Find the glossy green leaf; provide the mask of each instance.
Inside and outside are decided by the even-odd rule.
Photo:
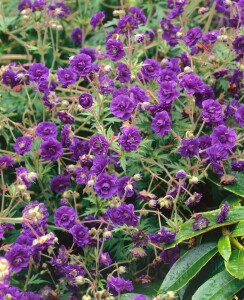
[[[244,280],[239,280],[230,275],[226,270],[224,270],[208,280],[204,284],[200,286],[193,296],[191,300],[217,300],[230,299],[240,290],[244,287]]]
[[[231,254],[231,246],[229,236],[225,235],[223,236],[221,236],[218,242],[218,250],[222,257],[227,261],[228,261]]]
[[[234,228],[232,232],[231,233],[231,237],[239,237],[244,236],[244,221],[240,221],[242,222],[237,223]]]
[[[194,221],[194,219],[191,219],[186,222],[180,226],[180,230],[179,231],[176,235],[174,242],[170,244],[166,245],[166,248],[171,248],[180,243],[193,237],[200,235],[204,233],[220,227],[228,225],[231,225],[243,220],[244,212],[244,207],[233,207],[235,208],[231,209],[226,220],[224,222],[220,223],[216,223],[216,218],[219,212],[219,209],[213,211],[202,213],[202,216],[206,217],[210,222],[208,227],[202,230],[196,231],[195,232],[192,228],[192,224]]]
[[[244,250],[234,250],[231,254],[231,255],[228,262],[227,261],[225,265],[227,270],[230,274],[236,278],[240,279],[244,279]]]
[[[126,294],[122,294],[120,297],[121,300],[133,300],[135,295],[139,295],[135,293],[128,293]],[[151,297],[143,295],[145,296],[147,300],[151,300],[153,298]]]
[[[214,173],[210,172],[209,175],[208,179],[215,184],[222,187],[222,188],[231,192],[242,197],[244,197],[244,174],[242,173],[236,173],[235,176],[236,181],[233,184],[229,185],[220,185],[218,177]]]
[[[205,243],[194,248],[187,252],[175,263],[166,276],[159,290],[159,293],[162,294],[166,293],[168,291],[177,291],[187,284],[201,269],[217,252],[216,243]]]

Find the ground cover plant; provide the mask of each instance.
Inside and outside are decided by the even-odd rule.
[[[0,5],[0,171],[1,190],[0,217],[0,299],[7,300],[72,300],[113,299],[130,300],[160,299],[203,300],[244,299],[244,209],[242,205],[244,194],[244,164],[243,145],[244,106],[243,102],[244,0],[179,0],[145,1],[27,0],[15,1],[1,0]]]

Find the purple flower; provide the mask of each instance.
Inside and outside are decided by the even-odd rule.
[[[217,30],[213,30],[203,35],[202,39],[204,43],[209,44],[209,43],[214,44],[217,40],[219,33],[219,31]]]
[[[180,96],[180,92],[176,89],[176,83],[173,81],[170,81],[166,82],[162,82],[158,90],[158,96],[161,102],[164,103],[168,103],[166,104],[172,103],[174,99],[179,97]]]
[[[100,11],[96,13],[91,17],[90,24],[90,26],[93,28],[95,28],[100,25],[105,17],[105,16],[104,12]]]
[[[55,123],[48,121],[44,121],[46,122],[40,122],[36,128],[35,133],[35,134],[44,140],[46,140],[50,138],[56,138],[57,136],[57,128],[55,124]]]
[[[39,203],[39,202],[35,200],[36,201],[29,202],[22,211],[22,214],[24,221],[21,226],[25,229],[29,229],[28,225],[25,222],[25,220],[29,220],[28,221],[34,229],[38,229],[38,227],[41,227],[47,223],[48,219],[48,211],[46,207],[43,203]]]
[[[244,171],[244,160],[235,160],[237,161],[232,161],[231,164],[231,170],[233,171],[240,172]]]
[[[43,159],[50,161],[55,161],[64,154],[63,153],[62,145],[60,142],[53,138],[51,138],[42,142],[40,148],[41,152],[40,154]]]
[[[57,114],[58,118],[60,119],[63,124],[70,124],[74,123],[75,120],[73,116],[71,114],[70,115],[68,111],[59,111]]]
[[[138,148],[142,140],[142,138],[139,131],[137,127],[133,126],[129,126],[131,127],[123,127],[121,131],[122,131],[122,135],[119,137],[118,141],[121,146],[122,146],[123,150],[128,151],[136,151]]]
[[[5,170],[9,167],[14,165],[14,162],[11,156],[0,156],[0,170]]]
[[[28,71],[30,79],[30,81],[38,82],[42,79],[47,79],[49,75],[49,69],[42,64],[40,63],[34,63],[33,65],[29,67]]]
[[[1,273],[0,278],[0,296],[3,296],[1,295],[1,291],[4,288],[9,286],[9,282],[8,282],[10,275],[11,271],[10,269],[10,265],[7,259],[3,257],[0,256]]]
[[[132,180],[132,178],[128,176],[122,176],[118,181],[118,194],[122,199],[122,197],[129,198],[133,196],[135,191],[136,186],[134,180]]]
[[[235,112],[235,118],[237,122],[238,122],[240,126],[244,126],[244,105],[240,105],[236,111]]]
[[[219,214],[217,216],[216,221],[217,223],[221,223],[225,221],[227,219],[230,208],[230,206],[228,202],[227,201],[224,203],[225,204],[221,206]]]
[[[125,95],[119,95],[115,97],[114,97],[111,102],[110,105],[110,110],[111,112],[114,116],[123,120],[127,120],[130,118],[133,111],[135,107],[135,105],[129,97]]]
[[[140,103],[146,102],[150,99],[149,98],[146,93],[142,89],[137,86],[131,86],[129,90],[130,98],[132,99],[135,104]]]
[[[75,243],[80,247],[84,247],[89,243],[90,237],[88,233],[88,229],[84,226],[78,223],[72,227],[69,231],[72,234],[74,242]]]
[[[171,21],[163,17],[160,23],[162,30],[163,30],[162,39],[168,42],[168,44],[172,47],[176,46],[178,43],[179,38],[178,38],[176,34],[180,31],[181,28],[178,26],[174,26],[171,22]]]
[[[72,29],[70,36],[71,40],[76,44],[78,44],[82,43],[83,35],[82,29],[80,27],[76,27]]]
[[[169,243],[173,242],[175,238],[176,234],[177,233],[173,232],[167,231],[163,226],[160,231],[160,243],[168,244]]]
[[[6,287],[6,289],[4,291],[4,297],[0,299],[2,299],[6,300],[4,299],[19,300],[26,300],[26,298],[23,293],[19,291],[16,287]],[[1,290],[0,292],[1,293]],[[0,295],[1,297],[1,294]]]
[[[91,177],[91,174],[87,167],[78,167],[75,172],[76,176],[76,181],[79,185],[80,184],[86,185]]]
[[[105,173],[101,173],[97,178],[94,185],[94,188],[96,192],[100,198],[110,198],[116,195],[118,190],[118,180],[116,176],[117,175],[111,174],[113,175],[109,175]]]
[[[123,44],[120,40],[110,39],[109,39],[106,44],[106,53],[107,57],[111,59],[113,61],[117,61],[123,58],[126,54],[124,50],[124,46]]]
[[[46,4],[46,0],[35,0],[32,6],[32,11],[40,11],[44,10],[44,8]]]
[[[186,35],[183,39],[184,40],[186,45],[191,47],[195,45],[197,42],[202,36],[202,32],[200,28],[196,27],[193,28],[189,30],[188,31]]]
[[[121,33],[127,35],[131,35],[131,34],[133,30],[138,28],[138,23],[136,19],[131,16],[127,15],[121,18],[117,24],[117,28],[119,29],[119,33]]]
[[[70,125],[69,124],[65,124],[67,125],[64,125],[61,131],[61,141],[63,146],[68,148],[72,143],[74,139],[74,134],[72,130]]]
[[[27,267],[28,266],[30,257],[32,253],[31,252],[31,248],[24,248],[21,246],[17,244],[16,244],[12,246],[12,247],[7,253],[6,251],[5,257],[8,261],[10,265],[10,269],[14,272],[20,272],[22,269]]]
[[[131,237],[135,246],[140,247],[146,246],[148,243],[149,239],[147,234],[145,234],[142,230],[138,230],[140,231],[137,231],[131,234]]]
[[[243,54],[244,50],[244,35],[240,36],[237,36],[233,42],[233,44],[232,42],[233,48],[237,54]]]
[[[96,59],[96,51],[92,48],[86,47],[84,47],[80,49],[80,54],[85,54],[90,56],[93,63]]]
[[[24,300],[41,300],[40,296],[39,296],[36,294],[32,292],[25,292],[25,297],[26,299]],[[18,299],[20,300],[19,297]]]
[[[143,66],[141,68],[141,72],[144,79],[147,80],[153,79],[159,76],[160,70],[160,66],[158,62],[156,60],[152,59],[147,59],[143,62]]]
[[[16,153],[20,154],[18,155],[23,155],[31,150],[32,144],[32,138],[29,136],[25,136],[17,138],[13,146]]]
[[[153,131],[159,135],[159,136],[163,136],[167,135],[167,134],[171,129],[172,123],[169,114],[165,111],[161,111],[163,112],[158,112],[152,120],[152,124],[151,124]]]
[[[180,255],[180,251],[178,246],[175,246],[175,247],[168,249],[163,249],[161,253],[160,252],[160,257],[164,263],[169,263],[171,267],[179,257]]]
[[[216,144],[212,146],[211,147],[206,149],[206,152],[209,158],[211,163],[215,163],[219,164],[222,160],[228,158],[229,156],[228,151],[224,148],[222,144]]]
[[[107,210],[107,214],[113,223],[114,226],[121,226],[123,225],[134,226],[134,227],[138,225],[138,223],[139,217],[134,214],[134,205],[132,204],[128,204],[122,203],[119,207],[115,206]]]
[[[193,223],[192,224],[193,230],[196,231],[201,230],[207,228],[210,222],[208,219],[199,214],[200,215],[197,215]]]
[[[100,254],[99,257],[99,264],[103,266],[108,266],[112,264],[112,260],[108,252],[104,252]]]
[[[222,121],[223,120],[222,107],[220,103],[212,99],[208,99],[203,101],[202,104],[203,109],[202,110],[202,116],[203,120],[207,123],[218,123]]]
[[[66,68],[62,69],[60,67],[57,71],[57,74],[59,83],[61,83],[62,87],[65,87],[65,89],[68,85],[73,84],[76,82],[77,76],[75,72],[70,68]]]
[[[18,9],[20,12],[24,10],[29,8],[30,10],[32,7],[32,5],[31,0],[21,0],[19,4],[18,5]]]
[[[79,75],[79,76],[84,77],[87,75],[88,75],[92,68],[92,61],[90,56],[85,54],[79,54],[71,58],[70,63],[70,68]]]
[[[75,281],[78,276],[84,277],[85,275],[85,273],[83,269],[77,264],[69,264],[64,268],[65,274],[65,276],[67,279],[75,282]]]
[[[66,17],[70,14],[70,10],[68,6],[63,2],[56,2],[56,4],[52,4],[48,6],[48,10],[47,11],[49,15],[53,17],[57,17],[61,18]]]
[[[99,87],[99,92],[106,95],[112,93],[112,92],[114,88],[114,84],[113,80],[106,76],[99,76],[98,81],[99,79],[99,84],[98,89]]]
[[[237,99],[236,101],[234,98],[234,100],[230,100],[232,101],[226,103],[226,108],[225,106],[224,114],[225,118],[228,118],[235,115],[235,111],[240,107],[240,104]]]
[[[195,73],[192,73],[188,74],[184,74],[180,79],[179,87],[184,88],[187,94],[194,94],[198,92],[200,92],[200,93],[204,91],[204,84],[201,79],[201,78],[195,75]]]
[[[181,143],[181,145],[178,150],[179,153],[184,157],[188,157],[190,158],[198,154],[199,152],[199,140],[196,138],[191,138],[189,139],[183,139]]]
[[[211,99],[215,97],[215,94],[212,88],[209,86],[205,84],[203,84],[203,88],[201,92],[197,92],[193,95],[195,98],[196,102],[196,106],[200,107],[201,109],[202,107],[202,102],[205,100]]]
[[[54,222],[55,226],[62,227],[62,228],[69,229],[75,225],[76,216],[76,212],[75,211],[72,207],[66,206],[61,206],[55,211],[54,216]]]
[[[93,103],[93,99],[91,94],[87,93],[84,93],[80,95],[78,100],[80,105],[84,108],[87,109],[91,107]]]
[[[178,172],[177,170],[176,177],[176,178],[180,179],[184,179],[186,176],[187,175],[185,171],[183,170],[179,170]]]
[[[17,178],[20,182],[28,187],[30,187],[33,182],[37,179],[37,174],[33,172],[29,173],[29,171],[25,168],[21,166],[15,169],[17,177]]]
[[[2,82],[6,85],[11,87],[12,88],[19,84],[21,82],[18,79],[17,75],[14,71],[10,69],[11,70],[4,71],[2,74]]]
[[[210,136],[212,141],[212,145],[219,144],[223,145],[225,149],[229,149],[234,148],[237,137],[236,133],[234,129],[228,129],[227,126],[223,125],[220,125],[215,128]]]
[[[178,81],[177,76],[177,74],[173,71],[169,69],[161,69],[159,76],[157,80],[160,84],[164,82],[169,82],[171,81],[176,82]]]
[[[190,206],[194,205],[198,203],[199,203],[202,198],[202,194],[201,194],[194,192],[195,193],[184,202],[186,204],[184,205]]]
[[[91,173],[95,175],[98,175],[104,172],[105,172],[107,164],[108,164],[110,159],[105,157],[101,155],[96,156],[93,160],[93,164],[91,168]]]
[[[70,150],[72,154],[71,156],[71,160],[76,161],[78,161],[83,155],[88,153],[89,152],[89,148],[88,143],[87,141],[81,141],[80,139],[76,138],[75,137],[72,143],[70,147],[69,145],[69,150]]]
[[[69,185],[71,185],[70,177],[62,175],[57,175],[51,179],[50,186],[52,191],[58,193],[63,193]]]
[[[118,73],[117,77],[117,80],[121,81],[119,82],[121,83],[126,83],[130,82],[131,78],[131,72],[129,68],[128,68],[126,64],[122,63],[118,63],[117,66]]]
[[[102,134],[96,134],[91,137],[89,141],[89,146],[92,151],[97,155],[107,154],[109,148],[109,144],[105,138]]]
[[[132,14],[134,17],[135,18],[140,22],[143,24],[145,24],[147,20],[146,16],[143,14],[142,10],[137,7],[133,6],[129,8],[128,12]]]
[[[110,276],[108,280],[107,281],[107,288],[109,288],[110,292],[114,293],[113,294],[129,292],[133,291],[133,289],[134,289],[131,281],[123,279],[124,278]]]
[[[133,299],[134,300],[146,300],[146,296],[145,296],[141,294],[136,294]]]

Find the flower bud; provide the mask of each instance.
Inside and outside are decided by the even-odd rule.
[[[124,266],[120,266],[118,269],[118,273],[121,274],[127,273],[126,272],[126,267]]]
[[[158,202],[160,206],[160,208],[171,209],[172,207],[172,200],[168,199],[165,197],[166,198],[162,198],[158,199]]]
[[[27,174],[27,178],[29,182],[34,182],[38,177],[37,173],[33,172],[31,172]]]
[[[111,72],[112,69],[110,65],[105,65],[104,69],[107,73]]]
[[[184,73],[192,73],[193,71],[191,67],[187,66],[184,68]]]
[[[103,233],[103,237],[106,239],[111,239],[113,237],[112,232],[108,231],[106,231]]]
[[[94,179],[90,179],[87,184],[89,187],[93,187],[95,182]]]
[[[198,11],[198,13],[203,15],[210,9],[208,7],[204,8],[206,7],[200,7]]]
[[[181,38],[183,35],[183,33],[179,31],[179,32],[176,33],[176,37],[179,38]]]
[[[189,179],[189,183],[192,184],[196,184],[200,181],[199,180],[196,176],[191,176]]]
[[[221,35],[217,37],[217,41],[218,40],[222,42],[227,42],[228,37],[226,36],[228,35]]]
[[[144,39],[144,34],[136,34],[135,36],[135,40],[137,43],[141,43]]]
[[[26,185],[22,184],[23,185],[17,185],[17,189],[19,192],[23,192],[27,190],[27,189]]]
[[[148,203],[149,207],[153,208],[157,206],[156,205],[159,203],[157,202],[159,201],[155,200],[152,199],[151,201],[150,199]]]
[[[82,298],[82,300],[92,300],[91,296],[87,295],[84,295]]]
[[[75,278],[75,282],[80,285],[84,284],[85,282],[85,278],[82,276],[78,276]]]
[[[134,180],[137,181],[141,180],[142,178],[140,174],[138,173],[139,174],[135,174],[133,177]]]
[[[57,26],[57,31],[62,31],[63,30],[63,26],[60,24],[58,25]]]
[[[64,196],[62,197],[66,199],[70,198],[71,194],[71,191],[65,191],[62,196]]]

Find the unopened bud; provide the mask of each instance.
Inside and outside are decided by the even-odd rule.
[[[176,37],[179,38],[181,38],[183,35],[183,33],[179,31],[179,32],[176,33]]]
[[[122,266],[121,265],[118,269],[118,273],[121,274],[127,273],[126,272],[126,267]]]
[[[95,182],[93,179],[90,179],[87,183],[87,184],[89,187],[93,187]]]
[[[106,239],[111,239],[113,237],[112,232],[108,231],[106,231],[103,233],[103,237]]]
[[[198,13],[203,15],[204,14],[210,9],[208,7],[204,8],[206,7],[200,7],[198,11]]]
[[[135,174],[133,177],[134,180],[137,181],[141,180],[142,178],[140,174],[138,173],[139,174]]]
[[[157,206],[156,205],[158,204],[158,201],[156,200],[150,200],[148,203],[149,207],[153,208]]]
[[[124,10],[114,10],[113,13],[114,16],[124,16],[126,14]]]
[[[196,176],[191,176],[189,179],[189,183],[192,184],[196,184],[200,181],[199,180]]]
[[[87,295],[86,295],[82,297],[82,300],[92,300],[91,296]]]
[[[111,72],[112,69],[110,65],[105,65],[104,69],[107,73]]]
[[[23,185],[17,185],[17,189],[19,192],[23,192],[27,190],[27,189],[26,185],[22,184]]]
[[[78,276],[75,278],[75,282],[80,285],[84,284],[85,282],[85,278],[82,276]]]
[[[142,34],[136,34],[135,36],[135,40],[137,43],[141,43],[144,39],[144,35]]]
[[[59,24],[58,26],[57,24],[57,31],[62,31],[63,30],[63,26]]]
[[[184,69],[184,73],[189,73],[193,72],[192,68],[188,66],[187,65]]]

